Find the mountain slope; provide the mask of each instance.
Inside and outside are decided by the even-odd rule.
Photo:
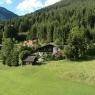
[[[56,42],[61,44],[65,44],[69,34],[72,29],[73,26],[85,27],[83,28],[88,29],[89,27],[89,31],[92,31],[92,28],[94,28],[95,20],[95,0],[63,0],[55,4],[50,6],[37,11],[31,14],[27,15],[24,17],[22,18],[26,19],[27,18],[31,23],[31,27],[27,30],[31,30],[30,31],[28,39],[29,38],[31,39],[32,37],[29,36],[35,36],[41,40],[43,40],[49,42]],[[33,29],[34,31],[36,27],[36,34],[33,31]],[[29,23],[28,25],[30,25]],[[34,35],[32,34],[34,33]]]
[[[14,26],[17,30],[18,28],[19,33],[25,32],[29,33],[27,37],[27,39],[36,38],[43,42],[54,42],[59,44],[63,44],[65,45],[68,38],[68,36],[72,29],[72,27],[76,26],[78,27],[82,27],[89,30],[93,36],[95,35],[92,34],[94,34],[93,32],[95,28],[95,0],[63,0],[55,4],[45,8],[43,8],[33,13],[23,16],[18,19],[14,19],[8,22],[14,24]],[[93,39],[95,38],[93,37]]]
[[[2,7],[0,7],[0,20],[4,20],[11,19],[11,18],[18,17],[17,15],[10,11]]]

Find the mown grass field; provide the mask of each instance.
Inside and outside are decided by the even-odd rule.
[[[0,65],[0,95],[95,95],[95,60],[91,61],[83,62],[78,62],[60,61],[55,61],[47,62],[48,64],[40,66],[34,66],[34,67],[30,65],[31,66],[17,67],[10,67],[12,68],[5,66]]]

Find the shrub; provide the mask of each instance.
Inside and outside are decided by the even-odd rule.
[[[95,45],[92,44],[91,47],[90,46],[86,53],[86,55],[93,56],[95,56]]]
[[[73,46],[69,44],[70,45],[66,45],[64,48],[64,54],[67,59],[74,60],[78,59],[78,53],[77,49]]]
[[[58,52],[57,53],[53,55],[53,59],[56,60],[60,60],[64,59],[64,56],[62,52],[60,51]]]
[[[87,31],[83,29],[78,27],[74,27],[71,31],[68,38],[67,42],[67,46],[65,46],[64,50],[66,57],[72,59],[76,60],[79,59],[84,56],[87,51],[87,49],[89,42],[89,38],[87,34],[89,34],[88,31]]]

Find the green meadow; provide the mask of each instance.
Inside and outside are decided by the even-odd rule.
[[[64,60],[66,61],[55,61],[47,62],[47,64],[39,66],[31,66],[31,65],[20,67],[9,67],[1,65],[0,68],[0,95],[95,95],[95,60],[84,62],[72,62],[68,61]]]

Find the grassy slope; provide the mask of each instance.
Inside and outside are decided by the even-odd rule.
[[[0,69],[0,95],[95,95],[95,61],[81,62],[77,62],[77,64],[74,62],[60,61],[56,62],[58,61],[54,62],[49,62],[47,65],[39,66],[32,67],[31,65],[29,66],[14,68],[5,67],[1,66]]]

